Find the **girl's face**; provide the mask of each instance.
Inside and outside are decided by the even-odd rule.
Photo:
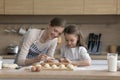
[[[64,29],[63,27],[58,26],[52,27],[50,25],[48,31],[49,39],[53,39],[56,38],[61,35]]]
[[[72,48],[76,47],[78,39],[78,38],[79,37],[74,34],[69,34],[65,33],[65,39],[68,47]]]

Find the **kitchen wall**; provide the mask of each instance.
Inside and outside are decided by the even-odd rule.
[[[120,45],[120,35],[119,37],[120,31],[120,16],[108,15],[109,16],[101,15],[88,15],[84,16],[80,15],[76,16],[68,15],[70,16],[60,16],[56,15],[59,17],[62,17],[66,19],[68,22],[68,24],[74,24],[72,23],[78,24],[81,31],[82,31],[86,41],[87,42],[88,37],[89,33],[91,33],[93,32],[97,34],[100,33],[102,33],[102,54],[106,54],[108,50],[109,45]],[[6,47],[10,45],[11,44],[15,44],[19,45],[20,40],[21,42],[22,37],[23,36],[19,34],[19,30],[21,27],[25,29],[27,31],[30,27],[33,28],[37,28],[41,29],[42,28],[46,28],[51,18],[56,17],[51,15],[45,16],[2,16],[1,14],[0,19],[0,54],[7,54],[6,51]],[[63,43],[59,45],[58,45],[57,49],[64,43],[64,39],[63,42]],[[63,39],[65,38],[63,37],[62,37]],[[57,51],[55,52],[58,53]]]
[[[22,35],[20,32],[21,27],[22,29],[26,30],[26,33],[29,29],[34,28],[36,28],[41,29],[46,27],[46,25],[38,24],[0,24],[0,54],[7,54],[7,47],[11,45],[15,46],[13,45],[19,45],[23,37],[23,33]]]

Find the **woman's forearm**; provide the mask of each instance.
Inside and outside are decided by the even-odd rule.
[[[25,65],[30,65],[34,63],[38,62],[40,61],[36,58],[31,58],[33,59],[26,59],[25,61]]]
[[[37,62],[49,60],[53,59],[53,58],[48,56],[44,54],[40,54],[42,55],[38,55],[38,56],[34,58],[28,59],[25,60],[25,65],[30,65]]]

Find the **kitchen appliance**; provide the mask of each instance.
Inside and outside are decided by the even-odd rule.
[[[14,45],[9,45],[7,48],[7,54],[12,55],[17,54],[19,49],[19,46],[16,45],[12,46]]]

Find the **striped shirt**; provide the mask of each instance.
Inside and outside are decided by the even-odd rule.
[[[17,55],[16,60],[15,62],[19,65],[25,65],[25,62],[26,58],[31,59],[29,58],[34,58],[41,54],[45,54],[49,56],[54,57],[55,47],[56,49],[57,43],[57,38],[56,38],[52,40],[48,40],[47,42],[43,43],[40,42],[40,39],[45,30],[31,29],[33,30],[31,30],[25,34],[22,46],[21,45],[21,50],[20,51]]]

